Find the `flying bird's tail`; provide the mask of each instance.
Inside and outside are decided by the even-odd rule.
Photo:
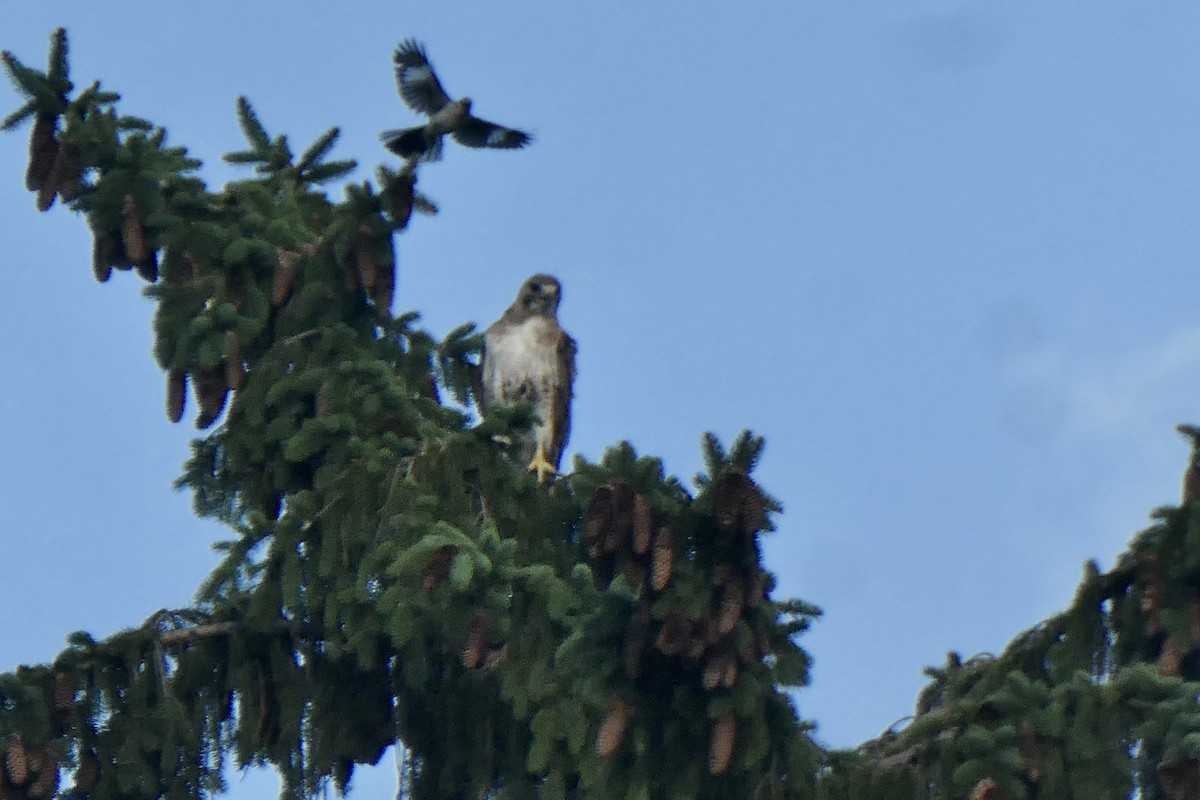
[[[426,126],[417,126],[412,128],[387,130],[381,133],[380,137],[387,149],[403,158],[429,162],[440,160],[443,146],[442,135],[428,136]]]

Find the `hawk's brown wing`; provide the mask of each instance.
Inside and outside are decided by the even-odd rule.
[[[548,454],[548,460],[558,469],[570,433],[571,423],[571,404],[573,396],[573,386],[575,375],[575,358],[577,347],[573,338],[560,328],[560,337],[557,348],[557,367],[556,371],[558,379],[554,392],[550,423],[553,429],[552,452]]]

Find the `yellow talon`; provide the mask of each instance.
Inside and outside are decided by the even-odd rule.
[[[547,461],[539,446],[533,458],[528,467],[528,471],[537,475],[538,482],[542,483],[546,482],[548,476],[557,475],[557,469]]]

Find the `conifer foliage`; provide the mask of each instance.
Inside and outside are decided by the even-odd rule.
[[[548,488],[539,486],[504,455],[502,435],[531,423],[529,408],[498,409],[477,423],[461,409],[472,401],[480,338],[468,324],[439,341],[419,327],[416,314],[392,315],[398,235],[417,212],[438,210],[416,190],[416,163],[380,168],[376,182],[351,183],[337,202],[320,187],[355,170],[353,161],[330,160],[336,127],[296,156],[284,136],[272,136],[245,97],[236,106],[247,149],[225,156],[253,173],[214,192],[197,175],[200,164],[147,120],[117,113],[118,95],[93,85],[77,93],[69,77],[66,33],[56,31],[44,73],[3,52],[5,70],[26,103],[2,123],[9,130],[32,120],[26,186],[43,212],[57,203],[85,216],[93,234],[92,271],[98,281],[135,271],[156,303],[154,355],[164,372],[166,415],[177,422],[190,413],[200,431],[178,485],[192,490],[196,512],[229,525],[221,562],[198,590],[195,607],[157,613],[102,642],[77,632],[53,663],[0,674],[0,800],[45,800],[59,791],[90,798],[195,798],[221,790],[226,765],[270,764],[282,773],[285,797],[304,798],[349,785],[356,764],[374,764],[397,741],[409,755],[401,786],[411,798],[704,798],[809,796],[820,756],[784,689],[807,683],[809,658],[793,641],[819,612],[805,602],[776,600],[758,546],[779,507],[751,478],[763,441],[744,432],[727,451],[711,435],[704,440],[706,470],[691,489],[624,443]]]

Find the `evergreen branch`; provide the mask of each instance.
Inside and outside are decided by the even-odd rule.
[[[61,89],[64,94],[70,92],[72,87],[68,77],[69,72],[68,57],[68,42],[65,28],[58,28],[52,36],[52,40],[48,66],[47,76],[50,83]]]
[[[248,100],[245,96],[239,96],[237,103],[237,113],[240,127],[249,142],[255,150],[266,151],[270,146],[270,138]]]
[[[143,118],[134,116],[122,115],[116,119],[116,128],[121,131],[126,131],[149,132],[155,127],[151,122]]]
[[[320,136],[301,156],[296,165],[296,170],[302,174],[315,166],[327,156],[334,146],[340,134],[340,128],[333,127]]]
[[[0,51],[0,57],[11,82],[18,92],[29,98],[37,98],[40,92],[44,90],[46,78],[39,72],[23,65],[9,50]]]
[[[439,213],[439,208],[435,202],[422,193],[418,192],[414,194],[413,204],[414,210],[427,215],[435,215]]]
[[[350,159],[346,159],[316,165],[306,171],[302,171],[301,177],[308,183],[317,184],[344,177],[358,167],[357,161]]]
[[[0,131],[10,131],[20,126],[25,120],[34,116],[37,109],[36,101],[31,100],[16,111],[7,116],[0,125]]]

